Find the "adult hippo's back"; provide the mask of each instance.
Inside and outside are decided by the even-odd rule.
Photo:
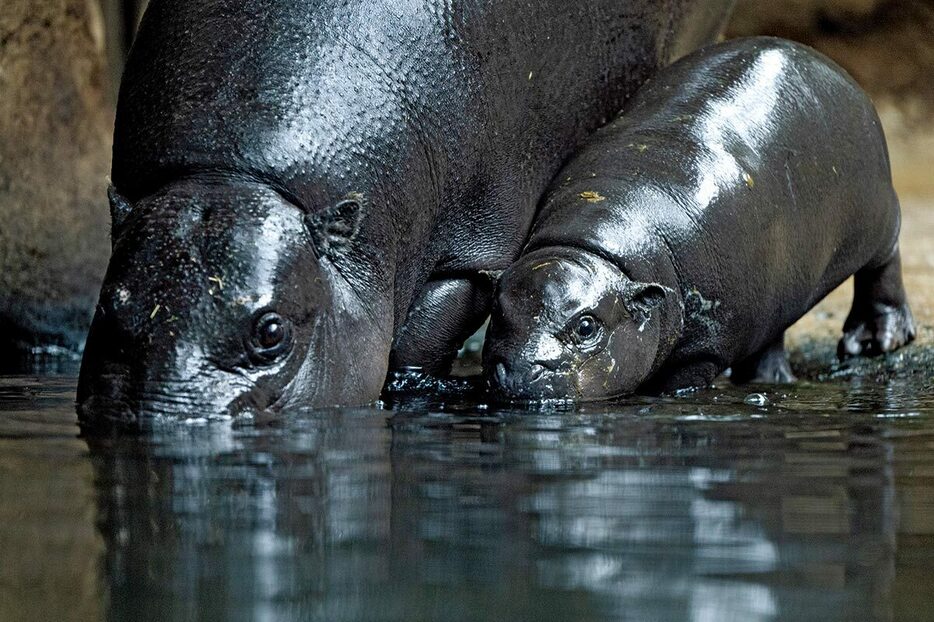
[[[360,404],[377,398],[389,366],[444,371],[459,345],[488,314],[492,285],[489,274],[505,268],[520,252],[541,193],[579,140],[619,110],[627,96],[664,63],[717,37],[733,0],[596,0],[580,4],[563,0],[359,0],[304,2],[289,0],[154,0],[147,11],[125,73],[117,114],[111,196],[114,248],[83,362],[77,405],[83,423],[136,422],[147,412],[202,416],[278,411],[287,407]]]

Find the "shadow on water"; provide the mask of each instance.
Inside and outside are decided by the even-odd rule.
[[[767,392],[765,399],[725,386],[676,398],[637,400],[608,408],[530,412],[460,404],[397,403],[392,410],[351,409],[302,414],[271,428],[234,428],[228,423],[158,424],[142,436],[76,439],[68,382],[0,379],[0,548],[3,552],[0,617],[93,619],[103,612],[111,619],[324,620],[893,620],[934,618],[934,388],[930,379],[907,377],[881,383],[858,378]]]

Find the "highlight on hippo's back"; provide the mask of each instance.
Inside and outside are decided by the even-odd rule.
[[[898,242],[900,214],[879,119],[867,95],[833,62],[805,46],[772,38],[750,38],[707,47],[660,72],[629,101],[619,118],[590,138],[562,170],[539,213],[523,257],[505,272],[499,286],[484,354],[485,370],[495,391],[510,399],[604,399],[639,391],[660,392],[705,385],[729,367],[734,383],[794,381],[784,348],[784,331],[848,277],[855,274],[855,296],[839,347],[840,358],[890,352],[914,340],[915,328],[902,283]]]
[[[733,0],[526,2],[403,3],[387,0],[305,3],[284,0],[190,1],[151,0],[131,51],[120,89],[113,148],[113,252],[82,365],[77,407],[82,424],[138,423],[153,413],[195,418],[263,415],[289,409],[375,402],[390,368],[445,373],[461,344],[488,317],[492,296],[490,276],[506,268],[521,250],[541,195],[571,150],[623,105],[641,83],[677,56],[717,39],[734,4]]]

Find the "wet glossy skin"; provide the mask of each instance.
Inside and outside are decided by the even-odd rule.
[[[817,53],[796,44],[765,38],[736,41],[704,49],[657,74],[627,105],[621,117],[592,137],[558,176],[531,234],[526,256],[503,274],[485,353],[485,368],[494,387],[509,397],[600,399],[642,390],[666,390],[706,384],[731,365],[736,379],[768,381],[792,380],[781,344],[784,330],[850,275],[857,273],[856,299],[841,344],[842,356],[891,351],[914,339],[914,328],[902,286],[897,248],[900,217],[880,123],[869,99],[842,70]],[[602,338],[585,353],[567,339],[581,317],[596,318]],[[653,287],[642,317],[604,313],[607,298],[631,309]]]
[[[122,226],[126,233],[116,244],[82,372],[115,394],[124,393],[127,379],[139,378],[136,388],[154,411],[185,416],[190,405],[185,397],[195,393],[205,402],[218,404],[239,397],[230,407],[241,415],[254,416],[272,407],[286,408],[314,397],[321,366],[310,366],[307,349],[312,342],[331,349],[346,329],[365,336],[374,330],[371,317],[355,315],[345,279],[332,264],[315,260],[312,226],[300,211],[262,184],[218,182],[201,179],[182,182],[146,199],[159,218],[133,213]],[[366,358],[339,378],[345,390],[361,386],[372,373]],[[82,414],[96,412],[100,395],[80,395]],[[148,252],[143,259],[127,240],[146,239]],[[325,305],[335,309],[332,315],[316,317],[316,309]],[[238,200],[238,212],[227,209],[232,195]],[[377,352],[380,344],[361,344]],[[296,385],[296,378],[305,379],[309,384]]]
[[[309,405],[358,404],[376,399],[389,364],[443,372],[459,345],[487,316],[492,292],[491,276],[517,257],[540,195],[570,149],[622,105],[624,98],[662,63],[715,37],[733,2],[649,1],[447,3],[370,0],[307,3],[251,0],[176,2],[157,0],[150,5],[129,61],[118,108],[113,167],[117,246],[89,342],[79,394],[79,410],[84,421],[130,420],[174,402],[176,411],[235,412],[245,404],[258,411],[298,399]],[[225,363],[239,358],[251,336],[248,310],[211,294],[213,276],[238,285],[238,294],[262,298],[264,309],[294,322],[308,314],[307,326],[293,330],[289,357],[259,371]],[[230,255],[209,254],[196,272],[180,274],[171,257],[222,242]],[[181,204],[174,191],[181,183],[191,202],[210,201],[212,214],[228,210],[221,230]],[[146,318],[158,304],[185,319],[175,331],[154,330]],[[244,184],[267,187],[261,210],[246,207]],[[111,293],[125,289],[133,294],[132,306],[113,305]],[[281,227],[284,235],[266,236],[264,227]],[[109,326],[138,326],[129,336]],[[192,212],[190,227],[175,217]],[[263,253],[263,270],[249,264]],[[203,197],[197,185],[208,178]]]

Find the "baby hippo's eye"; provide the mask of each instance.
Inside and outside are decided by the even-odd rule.
[[[601,331],[602,325],[599,319],[591,315],[582,315],[577,321],[574,331],[574,335],[577,341],[584,344],[590,343],[599,338]]]
[[[270,362],[287,350],[289,344],[290,330],[288,322],[278,314],[274,312],[266,312],[255,319],[250,340],[250,349],[256,357],[266,362]]]
[[[284,326],[278,318],[273,317],[268,319],[259,326],[257,333],[258,337],[257,341],[262,348],[269,349],[276,347],[282,342],[285,334]]]

